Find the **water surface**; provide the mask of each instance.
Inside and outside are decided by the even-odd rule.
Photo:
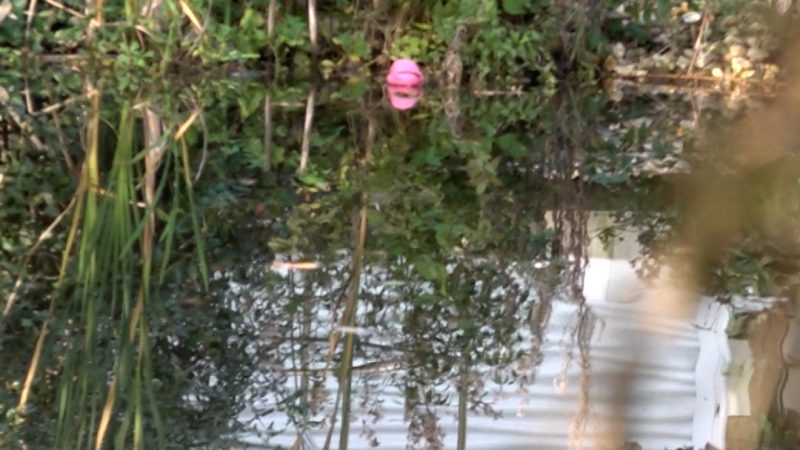
[[[760,234],[732,244],[738,254],[708,266],[709,280],[699,292],[687,291],[691,306],[675,312],[656,299],[660,280],[680,276],[675,239],[688,213],[679,189],[712,154],[697,155],[704,129],[723,125],[746,110],[748,100],[668,88],[604,90],[585,88],[515,92],[427,91],[411,111],[392,110],[382,86],[355,79],[342,84],[273,85],[222,78],[180,88],[117,92],[99,81],[87,101],[68,101],[69,94],[39,89],[31,112],[12,88],[1,164],[4,252],[3,290],[12,293],[3,316],[1,345],[7,361],[0,373],[6,383],[0,407],[13,416],[42,324],[49,326],[23,422],[3,424],[14,445],[48,449],[71,439],[96,442],[99,425],[120,446],[128,429],[139,427],[145,443],[173,448],[520,448],[615,448],[628,441],[649,449],[734,445],[730,422],[752,424],[797,407],[789,390],[798,383],[783,361],[797,357],[790,340],[795,326],[781,311],[756,315],[787,296],[786,269],[794,257],[761,251],[775,242]],[[26,252],[54,220],[56,225],[30,257]],[[753,383],[774,386],[770,394],[754,394]],[[765,327],[782,333],[757,334]]]

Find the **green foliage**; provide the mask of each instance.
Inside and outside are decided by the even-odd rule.
[[[235,49],[242,54],[247,55],[257,55],[260,49],[264,48],[268,42],[268,37],[265,30],[265,25],[263,15],[248,6],[245,10],[238,26],[233,33],[236,35]]]
[[[333,43],[341,47],[345,57],[357,62],[362,61],[366,61],[369,59],[371,50],[368,42],[361,36],[355,33],[343,33],[332,38]]]
[[[667,37],[681,38],[686,33],[673,5],[665,1],[640,3],[623,0],[568,5],[546,0],[409,0],[401,2],[385,2],[378,11],[353,2],[323,2],[318,9],[319,53],[323,63],[318,67],[328,76],[340,70],[347,72],[360,65],[386,64],[388,59],[406,57],[420,61],[433,74],[442,74],[448,49],[463,57],[465,71],[478,86],[508,87],[534,84],[552,87],[568,77],[585,82],[595,82],[614,43],[637,49],[653,47],[658,30],[668,30]],[[114,25],[96,28],[79,12],[70,15],[67,9],[43,5],[37,10],[26,38],[24,18],[25,1],[13,0],[13,8],[0,31],[0,49],[3,65],[18,61],[24,47],[34,54],[92,54],[96,61],[114,60],[121,51],[136,69],[140,60],[159,69],[136,72],[131,81],[120,80],[123,86],[138,84],[138,79],[161,75],[174,65],[179,71],[198,62],[210,67],[235,61],[257,69],[267,63],[306,76],[312,69],[306,11],[296,5],[278,2],[272,38],[268,37],[267,0],[232,2],[169,1],[145,18],[131,2],[104,2],[103,20]],[[750,10],[743,11],[738,0],[725,0],[715,7],[722,23],[727,19],[737,20],[738,15],[758,16]],[[467,27],[467,37],[454,44],[457,29]],[[715,36],[725,32],[724,28],[708,30]],[[142,47],[139,52],[130,48],[134,41]],[[702,5],[687,5],[696,9]]]
[[[526,12],[527,8],[531,2],[530,0],[502,0],[503,11],[511,15],[520,15]]]
[[[547,51],[547,42],[538,31],[529,28],[518,30],[502,27],[482,27],[471,40],[470,47],[465,53],[465,63],[473,67],[472,76],[486,84],[514,85],[523,82],[553,86],[555,82],[553,75],[554,65]]]
[[[0,448],[18,437],[34,448],[85,448],[90,445],[114,373],[121,377],[108,446],[149,448],[232,447],[235,435],[249,428],[235,418],[257,395],[276,394],[275,411],[256,411],[261,419],[285,413],[294,427],[313,426],[311,391],[283,392],[285,378],[265,366],[302,361],[311,344],[295,339],[308,311],[329,314],[338,304],[350,273],[355,217],[366,208],[365,278],[383,289],[364,289],[361,300],[368,306],[358,326],[391,329],[409,371],[395,381],[406,390],[412,440],[421,438],[426,410],[452,401],[443,390],[469,362],[487,367],[508,384],[520,379],[509,365],[519,357],[513,347],[539,298],[509,270],[520,262],[548,260],[551,271],[522,268],[543,291],[557,285],[569,258],[560,247],[563,230],[547,223],[545,211],[602,208],[620,212],[615,225],[639,226],[646,257],[662,253],[679,219],[662,183],[643,163],[672,159],[687,133],[681,124],[696,111],[685,101],[663,108],[663,99],[647,95],[614,101],[604,91],[574,89],[568,80],[591,81],[611,42],[649,45],[650,32],[666,20],[666,2],[628,6],[634,19],[617,20],[607,15],[622,2],[564,8],[555,2],[531,0],[387,1],[382,12],[348,1],[320,2],[321,55],[332,75],[400,56],[418,58],[434,81],[447,52],[461,59],[471,90],[428,90],[412,115],[389,109],[379,87],[362,79],[321,87],[315,104],[309,169],[298,175],[308,83],[280,83],[285,73],[302,79],[311,68],[305,12],[281,2],[273,38],[267,36],[266,2],[188,2],[204,28],[199,33],[176,2],[167,2],[160,15],[143,19],[129,4],[106,3],[104,25],[87,35],[88,21],[40,4],[27,43],[24,38],[23,1],[16,0],[0,31],[0,85],[8,94],[0,113],[15,128],[0,156],[0,292],[10,292],[18,275],[24,280],[17,305],[1,325],[0,348],[6,358],[0,370]],[[80,100],[87,80],[83,72],[42,66],[17,67],[26,44],[33,54],[89,55],[102,96],[98,179],[79,195],[78,247],[68,253],[63,285],[57,282],[70,227],[64,221],[29,260],[27,254],[42,232],[67,207],[81,181],[88,121],[93,115]],[[709,291],[776,293],[795,282],[791,256],[765,248],[763,235],[755,234],[713,269]],[[165,126],[166,155],[156,177],[157,205],[143,208],[142,108],[152,108]],[[15,410],[29,356],[52,301],[57,301],[42,367],[27,411]],[[272,259],[286,257],[317,262],[319,270],[285,276],[264,270]],[[291,68],[266,82],[233,81],[227,73],[267,67]],[[56,114],[28,115],[22,88],[30,91],[35,109],[69,100]],[[271,99],[270,171],[265,172],[265,99]],[[157,226],[150,260],[144,258],[143,230],[151,217]],[[132,308],[140,298],[147,299],[143,317],[129,340]],[[195,108],[203,113],[177,143],[176,131]],[[365,341],[355,342],[356,357],[371,356]],[[481,392],[470,392],[471,406],[487,406]]]

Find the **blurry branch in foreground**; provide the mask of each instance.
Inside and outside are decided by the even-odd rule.
[[[787,75],[783,92],[762,110],[756,111],[719,133],[706,137],[696,153],[706,162],[703,167],[696,167],[688,181],[679,187],[684,206],[683,221],[673,245],[672,256],[666,259],[666,270],[647,294],[643,316],[655,316],[689,320],[694,317],[697,297],[708,289],[711,274],[748,230],[759,232],[769,246],[778,249],[790,257],[800,257],[800,235],[789,199],[797,193],[797,179],[800,174],[798,155],[800,151],[800,134],[797,127],[800,119],[800,42],[795,35],[785,53],[782,68]],[[636,376],[634,366],[621,366],[616,381],[614,397],[619,399],[612,423],[606,428],[613,431],[604,444],[621,443],[626,434],[623,418],[628,405],[625,399],[631,378]],[[774,409],[776,398],[752,400]],[[640,352],[647,351],[640,342],[634,342],[632,351]],[[760,392],[777,392],[774,386],[763,388]],[[752,411],[757,415],[767,411]]]

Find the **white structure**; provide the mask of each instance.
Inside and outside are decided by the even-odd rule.
[[[555,303],[548,321],[541,365],[524,389],[485,383],[493,408],[502,414],[498,419],[470,413],[467,428],[467,446],[470,450],[509,449],[563,450],[569,448],[592,449],[609,430],[609,418],[620,413],[625,421],[625,440],[638,442],[646,450],[674,449],[689,444],[701,449],[708,443],[724,449],[726,409],[730,406],[740,408],[740,399],[728,396],[724,372],[731,359],[725,331],[729,317],[729,309],[707,299],[699,301],[695,318],[673,319],[652,314],[652,308],[646,304],[646,288],[636,275],[629,261],[639,252],[633,232],[626,234],[609,249],[604,249],[593,239],[586,271],[583,291],[595,321],[588,347],[588,367],[582,371],[578,346],[572,336],[576,326],[578,306],[566,303]],[[408,424],[404,421],[404,394],[387,383],[382,395],[382,417],[370,427],[381,449],[407,449]],[[436,410],[444,431],[444,448],[455,448],[457,436],[457,400]],[[371,449],[369,439],[361,435],[362,425],[359,419],[351,422],[350,449]],[[306,434],[306,448],[321,448],[327,431],[320,429]],[[270,439],[270,444],[288,448],[296,441],[296,433],[288,432]],[[359,418],[367,416],[357,403],[360,385],[354,381],[353,417]],[[609,218],[601,213],[590,219],[589,230],[600,228]],[[326,387],[333,399],[337,394],[336,376],[328,376]],[[371,375],[373,382],[389,376],[389,372]],[[251,437],[242,440],[258,448],[259,439]],[[621,404],[627,404],[626,410],[615,410]],[[334,430],[334,449],[339,430]]]

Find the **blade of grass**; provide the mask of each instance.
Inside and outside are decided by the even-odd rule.
[[[265,95],[264,104],[264,132],[263,141],[264,153],[262,169],[265,172],[269,172],[271,168],[272,151],[273,141],[272,111],[271,92],[267,91]]]
[[[123,249],[131,231],[134,218],[130,210],[130,200],[134,195],[132,166],[133,119],[129,103],[125,103],[122,107],[118,130],[114,162],[112,168],[112,179],[114,180],[115,194],[108,216],[114,226],[107,238],[110,245],[104,245],[105,241],[101,235],[96,244],[97,250],[112,268],[112,273],[123,273],[123,303],[122,314],[123,320],[130,312],[129,289],[124,280],[132,271],[127,258],[121,257],[128,253]],[[134,313],[128,328],[129,338],[125,340],[124,333],[120,339],[120,352],[115,364],[116,370],[108,390],[95,437],[94,450],[101,450],[110,425],[111,418],[114,412],[118,391],[126,388],[128,383],[127,368],[132,357],[130,345],[135,327],[135,322],[139,317]],[[85,351],[90,355],[94,348],[94,343],[90,338],[97,326],[94,322],[99,312],[97,296],[88,301],[91,313],[85,325],[88,331]],[[87,367],[82,374],[87,379],[93,368]],[[110,288],[116,293],[115,287]]]
[[[173,245],[173,240],[177,224],[177,218],[180,207],[180,188],[179,183],[180,177],[178,164],[175,164],[173,186],[172,207],[163,227],[162,238],[164,240],[162,261],[159,273],[158,282],[162,283],[166,275],[167,269],[171,254]],[[167,164],[171,166],[172,158],[169,158]],[[168,173],[169,169],[164,172]]]
[[[197,250],[198,260],[201,276],[205,289],[208,289],[208,277],[207,264],[205,258],[205,251],[201,232],[194,202],[192,188],[192,182],[191,171],[189,165],[188,147],[184,139],[179,140],[181,151],[181,157],[183,168],[184,181],[186,192],[188,197],[188,201],[193,230],[195,235],[195,241]]]
[[[85,208],[85,214],[88,219],[94,219],[96,208],[96,198],[85,188],[92,183],[97,184],[99,180],[98,159],[99,115],[100,103],[100,96],[90,83],[87,83],[87,91],[91,93],[91,112],[87,130],[87,138],[89,143],[77,195],[87,192]],[[49,325],[56,303],[54,299],[50,304],[46,318],[42,325],[26,375],[17,408],[20,413],[24,414],[32,385],[36,375]],[[68,254],[72,247],[77,232],[81,209],[79,207],[70,230],[62,261],[59,277],[57,285],[61,285],[65,277]]]
[[[198,35],[202,35],[205,31],[201,22],[195,14],[188,3],[184,0],[179,0],[178,2],[181,10],[187,17]]]

